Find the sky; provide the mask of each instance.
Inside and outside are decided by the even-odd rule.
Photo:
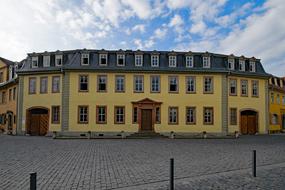
[[[209,52],[259,58],[267,72],[279,76],[285,76],[285,0],[279,0],[179,0],[0,0],[0,56],[15,61],[19,61],[27,57],[27,53],[49,51],[77,49],[87,48],[92,49],[168,50]]]

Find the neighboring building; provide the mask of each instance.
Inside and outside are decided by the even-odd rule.
[[[270,133],[285,131],[285,78],[281,78],[273,76],[269,79],[269,83],[270,109]]]
[[[17,86],[18,82],[17,75],[15,71],[18,68],[19,64],[0,57],[0,132],[3,132],[7,134],[16,134],[16,124],[17,92]]]
[[[107,135],[119,135],[123,130],[126,135],[138,132],[155,132],[168,135],[172,132],[178,135],[188,135],[206,132],[217,135],[224,135],[238,131],[244,134],[267,133],[268,129],[268,80],[269,76],[264,70],[259,59],[224,55],[211,53],[162,51],[134,51],[128,50],[124,51],[88,50],[79,50],[48,52],[28,54],[27,62],[18,73],[19,77],[18,130],[19,134],[45,135],[56,130],[61,135],[82,135],[89,134],[102,136]]]

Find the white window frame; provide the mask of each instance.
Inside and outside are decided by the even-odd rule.
[[[134,92],[144,92],[144,76],[142,75],[135,75],[134,78]]]
[[[196,91],[196,77],[194,76],[186,76],[186,85],[185,83],[186,87],[186,93],[195,93]],[[190,88],[191,89],[191,85],[193,89],[194,90],[189,90],[188,89],[189,86]]]
[[[81,65],[86,66],[88,66],[90,61],[89,58],[89,53],[82,53],[81,56]],[[87,58],[88,59],[88,63],[86,64],[84,64],[84,59]]]
[[[56,55],[55,58],[55,66],[59,67],[63,65],[63,55]],[[60,63],[59,65],[57,60],[61,60],[61,65]]]
[[[210,56],[203,56],[203,68],[211,68]]]
[[[250,61],[249,64],[249,71],[252,72],[256,72],[256,63],[254,61]]]
[[[43,67],[50,67],[50,56],[49,55],[45,55],[44,57],[43,55]]]
[[[176,58],[177,60],[176,56],[172,55],[173,56],[169,56],[169,67],[176,67],[177,65],[177,63]]]
[[[231,70],[235,70],[235,62],[234,58],[229,58],[228,61],[228,69]]]
[[[151,67],[159,67],[159,55],[151,55]],[[157,64],[154,64],[155,63]]]
[[[117,54],[117,66],[121,66],[125,66],[125,54]],[[119,63],[119,59],[123,58],[121,59],[123,59],[123,64],[121,65]]]
[[[32,61],[31,66],[33,68],[38,68],[38,57],[32,57]],[[34,63],[36,60],[36,66]]]
[[[103,54],[99,54],[99,65],[102,66],[107,66],[108,64],[108,55],[105,53],[101,53]],[[106,64],[102,64],[102,59],[105,58],[106,60]]]
[[[150,89],[152,93],[159,92],[160,92],[160,76],[158,75],[152,75],[154,76],[150,76],[151,88],[152,89]]]
[[[245,71],[245,60],[239,60],[239,71]]]
[[[135,57],[135,66],[140,66],[138,67],[143,66],[143,55],[141,54],[136,54]]]
[[[194,66],[194,57],[192,56],[186,56],[185,61],[187,69],[188,68],[193,68]]]

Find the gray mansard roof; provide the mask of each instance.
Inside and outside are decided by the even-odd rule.
[[[111,50],[101,50],[82,49],[78,50],[61,51],[37,53],[29,53],[25,63],[22,68],[18,70],[18,74],[31,74],[40,72],[42,73],[55,71],[60,72],[71,70],[86,71],[109,72],[163,72],[174,73],[178,72],[191,73],[203,72],[216,73],[232,73],[238,75],[258,76],[263,77],[269,77],[269,74],[266,73],[259,59],[251,58],[239,57],[231,55],[225,55],[206,52],[185,52],[163,51],[153,51]],[[194,59],[194,68],[188,68],[184,65],[186,61],[185,56],[192,55]],[[107,54],[107,66],[99,66],[99,54],[102,53]],[[159,67],[151,67],[151,55],[158,54],[159,56]],[[177,59],[177,67],[169,67],[169,63],[168,59],[169,55],[176,55]],[[135,65],[135,54],[143,54],[143,66],[141,67]],[[81,53],[89,53],[89,65],[81,65]],[[125,54],[125,66],[117,66],[117,54]],[[59,67],[55,66],[55,55],[63,55],[63,66]],[[203,56],[210,56],[211,68],[203,68]],[[228,58],[235,58],[235,70],[228,70]],[[48,55],[50,56],[50,67],[43,67],[43,56]],[[256,72],[249,72],[249,60],[254,60],[256,64]],[[246,71],[239,71],[239,59],[244,59]],[[31,67],[32,57],[38,57],[38,68],[33,68]]]

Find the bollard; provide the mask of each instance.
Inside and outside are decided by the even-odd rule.
[[[37,173],[30,173],[30,190],[36,190],[36,189],[37,181],[36,183],[37,178],[36,180]]]
[[[256,177],[256,150],[253,150],[253,155],[252,160],[253,158],[252,163],[252,173],[253,177]]]
[[[170,188],[168,189],[173,190],[174,190],[174,160],[172,157],[170,160]]]

